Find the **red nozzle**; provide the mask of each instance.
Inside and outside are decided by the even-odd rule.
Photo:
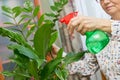
[[[70,13],[62,18],[60,20],[61,23],[65,23],[67,25],[72,18],[78,15],[78,12],[74,12]]]

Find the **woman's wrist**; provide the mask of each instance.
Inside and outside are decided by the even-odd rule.
[[[104,31],[108,33],[111,33],[111,28],[112,20],[105,19],[101,19],[101,23],[98,24],[102,24],[97,28]]]

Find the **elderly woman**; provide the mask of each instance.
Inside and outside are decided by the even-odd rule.
[[[89,75],[93,74],[100,68],[101,71],[105,76],[107,80],[120,80],[120,0],[99,0],[100,3],[105,12],[111,16],[111,20],[107,19],[99,18],[89,17],[81,15],[75,17],[71,19],[69,23],[67,28],[71,36],[74,32],[74,29],[77,29],[77,33],[78,32],[83,35],[84,35],[86,31],[92,31],[97,29],[102,30],[110,34],[110,41],[106,47],[101,51],[97,54],[96,55],[90,54],[86,54],[84,59],[77,62],[71,63],[69,66],[69,70],[70,74],[79,73],[81,73],[83,75]]]

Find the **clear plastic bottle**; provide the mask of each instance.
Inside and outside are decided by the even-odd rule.
[[[103,31],[99,30],[95,30],[93,31],[89,31],[85,33],[86,37],[86,45],[89,52],[95,54],[99,53],[109,42],[109,36],[107,35],[108,34]],[[71,19],[75,16],[76,16],[78,12],[75,12],[71,13],[65,16],[61,19],[60,20],[61,23],[65,23],[67,25],[69,23],[70,19]]]

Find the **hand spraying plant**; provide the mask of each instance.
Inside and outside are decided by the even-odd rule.
[[[86,44],[87,48],[90,53],[95,54],[99,53],[108,43],[109,42],[109,38],[107,34],[103,31],[99,30],[95,30],[93,31],[88,31],[85,33],[86,37]],[[70,13],[61,19],[60,20],[61,23],[65,23],[67,25],[69,22],[73,17],[78,15],[78,12],[72,12],[74,13]]]

